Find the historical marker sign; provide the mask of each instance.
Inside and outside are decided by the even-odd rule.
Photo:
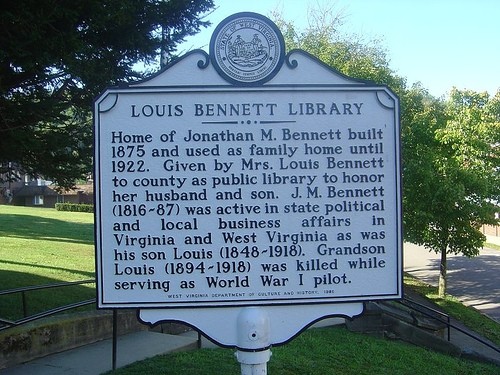
[[[109,88],[97,99],[95,105],[95,142],[96,240],[99,307],[190,308],[340,303],[399,298],[402,294],[401,212],[398,99],[389,89],[344,77],[303,52],[297,51],[285,57],[283,41],[275,26],[262,16],[245,13],[231,17],[218,27],[212,39],[210,59],[203,51],[195,51],[150,80],[123,88]]]

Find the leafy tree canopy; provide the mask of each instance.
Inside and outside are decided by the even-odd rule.
[[[411,128],[406,129],[405,156],[403,157],[407,187],[405,191],[406,223],[405,221],[407,239],[437,251],[473,256],[478,254],[485,239],[479,228],[484,224],[496,224],[494,213],[497,208],[495,203],[500,200],[500,92],[492,98],[486,93],[478,93],[471,91],[453,89],[446,101],[429,98],[425,101],[420,116],[424,121],[413,121]]]
[[[404,193],[403,197],[405,238],[410,241],[424,246],[431,250],[441,254],[439,288],[439,293],[442,297],[446,291],[447,254],[462,254],[466,256],[478,255],[485,239],[481,231],[482,224],[498,224],[495,215],[500,197],[500,91],[492,98],[486,93],[477,93],[472,91],[452,89],[446,100],[434,99],[419,87],[414,87],[410,94],[416,103],[420,103],[420,108],[412,117],[412,123],[404,128],[403,162],[404,168]]]
[[[24,172],[56,181],[60,186],[69,187],[78,179],[91,171],[92,140],[91,113],[93,99],[107,86],[133,81],[142,77],[142,73],[136,69],[137,63],[149,64],[156,59],[162,46],[170,55],[185,37],[196,33],[209,24],[201,19],[213,6],[213,0],[175,0],[171,1],[149,0],[7,0],[2,2],[0,22],[0,174],[5,178],[15,178],[10,171],[12,165],[20,166]]]
[[[341,12],[336,12],[335,5],[310,10],[308,15],[309,26],[303,31],[297,29],[293,22],[286,21],[280,13],[276,12],[272,15],[274,21],[282,31],[288,50],[297,49],[305,50],[329,66],[350,77],[387,85],[399,95],[403,92],[406,85],[406,80],[398,76],[390,69],[388,57],[379,40],[375,39],[366,40],[362,37],[357,35],[347,35],[342,33],[344,18]]]

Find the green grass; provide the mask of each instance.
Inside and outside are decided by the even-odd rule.
[[[271,349],[273,354],[268,364],[268,373],[279,375],[318,375],[331,374],[354,375],[426,375],[430,374],[449,375],[475,375],[498,374],[498,366],[489,365],[458,359],[400,342],[395,342],[350,332],[342,326],[307,330],[288,344]],[[186,375],[203,375],[240,374],[240,366],[234,356],[234,351],[229,349],[204,349],[196,351],[176,353],[156,357],[107,373],[115,375]]]
[[[486,242],[485,244],[484,242],[484,247],[486,247],[490,249],[497,250],[499,250],[500,252],[500,246],[493,243]]]
[[[60,212],[53,209],[10,206],[0,205],[0,290],[5,290],[35,285],[42,285],[65,281],[76,281],[94,278],[95,262],[93,240],[93,215],[86,213]],[[95,285],[79,285],[74,286],[27,293],[28,315],[50,308],[95,297]],[[18,320],[22,315],[20,294],[0,297],[0,317]]]

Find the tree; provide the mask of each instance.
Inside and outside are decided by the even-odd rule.
[[[422,245],[431,250],[441,254],[439,285],[439,294],[442,298],[446,294],[447,254],[462,254],[469,257],[478,255],[485,239],[479,228],[484,224],[496,224],[494,213],[500,197],[500,92],[491,99],[487,93],[478,93],[453,89],[447,101],[440,101],[415,90],[416,95],[422,104],[422,110],[416,115],[406,134],[403,159],[404,167],[404,184],[405,236],[409,241]]]
[[[341,32],[344,19],[342,12],[337,12],[334,4],[317,9],[310,9],[308,16],[309,20],[309,27],[303,31],[299,31],[292,22],[287,22],[279,12],[273,12],[272,17],[284,36],[287,50],[300,49],[306,51],[319,59],[324,63],[347,76],[386,85],[400,96],[405,90],[407,80],[398,76],[390,69],[388,57],[379,40],[375,39],[366,40],[362,37],[355,35],[346,35]]]
[[[169,53],[174,53],[177,45],[188,35],[192,35],[209,24],[200,18],[213,7],[213,0],[66,0],[61,1],[8,0],[3,2],[0,14],[0,111],[0,176],[13,179],[12,165],[20,166],[25,173],[54,180],[62,187],[71,187],[76,179],[83,177],[91,171],[92,145],[91,113],[93,100],[105,87],[135,81],[144,75],[137,69],[137,63],[150,64],[157,58],[161,47]]]
[[[477,255],[485,239],[480,230],[481,225],[498,223],[494,216],[495,204],[500,201],[500,124],[500,90],[494,97],[470,91],[452,90],[447,101],[433,97],[419,83],[408,89],[404,78],[396,76],[391,69],[385,52],[376,41],[365,42],[355,36],[342,36],[340,29],[343,18],[331,8],[311,12],[310,17],[312,24],[303,32],[298,31],[292,23],[284,21],[280,14],[274,14],[275,21],[281,29],[289,49],[300,48],[316,56],[328,65],[349,76],[387,85],[400,96],[401,108],[403,194],[403,224],[405,240],[416,243],[441,254],[439,294],[444,295],[446,288],[446,255],[451,253],[469,256]]]

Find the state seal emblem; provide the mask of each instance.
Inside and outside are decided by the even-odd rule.
[[[281,67],[284,59],[285,50],[283,36],[275,24],[264,16],[255,13],[245,12],[235,14],[222,21],[215,30],[212,36],[210,44],[210,54],[212,63],[219,74],[227,81],[233,84],[250,85],[257,85],[265,83],[274,77]]]

